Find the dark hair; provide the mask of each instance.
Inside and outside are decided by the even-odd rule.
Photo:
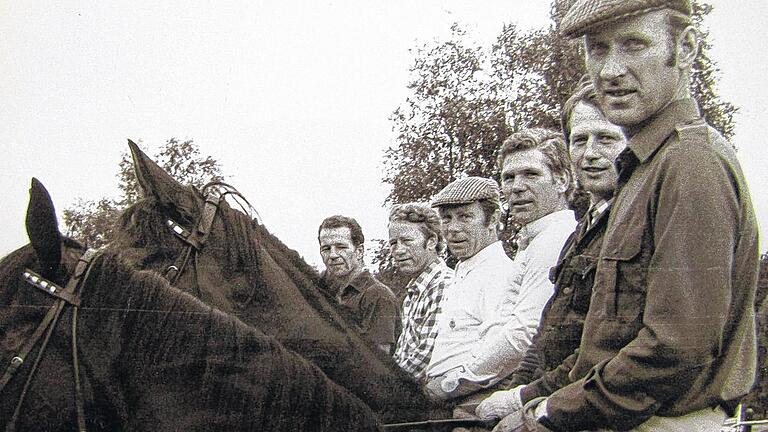
[[[437,241],[435,249],[438,252],[442,252],[445,248],[445,240],[442,234],[441,227],[441,219],[437,212],[426,204],[412,203],[394,205],[390,211],[389,222],[395,222],[400,221],[418,224],[421,231],[427,239],[434,237]]]
[[[357,221],[353,218],[339,215],[334,215],[324,219],[318,229],[318,240],[319,242],[320,232],[324,229],[344,228],[343,227],[349,228],[351,235],[351,241],[356,248],[366,242],[361,228]]]
[[[480,205],[482,209],[484,216],[484,221],[487,226],[491,221],[491,217],[495,212],[500,210],[500,205],[498,201],[493,199],[482,199],[477,201]],[[451,209],[463,206],[468,204],[445,204],[437,207],[439,213],[442,216],[445,210]]]
[[[497,167],[501,170],[506,157],[515,152],[530,149],[537,149],[545,156],[546,164],[554,175],[560,175],[564,176],[567,182],[567,188],[565,192],[566,198],[570,200],[573,190],[573,175],[571,169],[570,155],[566,147],[565,141],[562,133],[550,129],[542,128],[530,128],[519,131],[513,134],[506,139],[497,157]]]

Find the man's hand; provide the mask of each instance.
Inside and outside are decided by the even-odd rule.
[[[462,369],[464,368],[457,368],[450,370],[443,375],[437,376],[428,380],[424,389],[425,393],[433,400],[440,401],[446,400],[455,396],[451,393],[458,387]]]
[[[525,424],[525,429],[521,429],[521,432],[552,432],[550,429],[539,423],[538,418],[545,416],[546,412],[547,399],[544,397],[539,397],[528,402],[523,409],[523,420]]]
[[[492,395],[485,399],[477,406],[475,411],[477,416],[484,420],[489,420],[497,418],[504,418],[514,413],[521,412],[523,408],[520,394],[521,390],[524,386],[519,386],[510,390],[498,391],[493,393]]]

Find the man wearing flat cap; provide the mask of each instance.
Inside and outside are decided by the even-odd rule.
[[[697,37],[690,24],[691,4],[685,0],[578,0],[562,20],[560,32],[569,37],[584,37],[587,70],[596,89],[600,107],[608,120],[625,128],[630,141],[617,158],[618,185],[597,265],[592,296],[577,359],[569,375],[573,382],[544,399],[531,401],[526,408],[527,430],[579,431],[590,430],[675,431],[719,431],[728,410],[751,389],[756,376],[755,294],[758,271],[757,227],[748,189],[732,146],[702,118],[690,92],[691,68],[698,49]]]
[[[443,231],[451,253],[458,259],[453,282],[446,291],[441,312],[437,320],[438,332],[431,360],[427,369],[427,393],[437,399],[453,399],[483,390],[503,379],[518,365],[536,331],[542,310],[552,292],[552,285],[548,278],[549,268],[556,264],[558,252],[575,225],[573,213],[566,210],[565,186],[558,190],[556,182],[541,182],[546,196],[529,194],[526,209],[538,208],[535,219],[548,219],[531,230],[532,238],[541,233],[542,245],[532,244],[534,258],[511,261],[498,238],[500,211],[500,191],[497,183],[490,178],[470,177],[452,182],[434,197],[432,206],[437,208],[443,222]],[[459,401],[456,416],[474,416],[474,407],[481,401],[470,398]],[[556,225],[562,221],[565,227],[555,230],[563,234],[551,236],[547,227]],[[552,250],[550,255],[536,252],[541,247]]]

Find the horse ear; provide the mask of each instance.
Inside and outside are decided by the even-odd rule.
[[[132,156],[137,180],[145,197],[154,197],[164,206],[172,206],[181,209],[190,209],[194,208],[193,197],[189,190],[183,186],[158,165],[141,150],[134,142],[129,139],[128,143]]]
[[[27,211],[26,222],[26,229],[31,243],[42,266],[42,272],[44,276],[49,277],[59,269],[61,258],[61,236],[59,232],[55,210],[50,195],[41,182],[33,177],[30,190],[30,199]]]

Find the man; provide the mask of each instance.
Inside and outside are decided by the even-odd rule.
[[[359,331],[380,349],[389,354],[395,341],[395,325],[397,318],[397,303],[394,295],[390,289],[375,279],[364,267],[363,261],[364,251],[364,237],[360,226],[355,219],[337,215],[326,218],[319,227],[318,236],[321,257],[326,268],[323,278],[331,290],[338,304],[352,316]]]
[[[570,383],[568,375],[576,359],[585,317],[589,307],[596,264],[606,226],[617,177],[614,161],[627,142],[621,128],[608,122],[596,107],[594,87],[587,82],[563,106],[562,125],[569,149],[573,168],[579,187],[589,195],[590,208],[564,246],[556,267],[551,274],[555,284],[555,293],[545,307],[538,332],[530,348],[518,367],[504,384],[512,390],[498,391],[482,402],[476,410],[478,416],[485,419],[500,418],[515,413],[516,419],[505,419],[511,426],[514,420],[518,420],[524,405],[537,397],[546,396]]]
[[[393,357],[400,367],[411,375],[419,382],[423,382],[426,368],[429,363],[437,333],[436,318],[443,296],[444,291],[451,281],[454,273],[440,256],[445,248],[445,240],[441,232],[441,219],[435,210],[424,204],[409,203],[395,206],[391,210],[389,220],[389,244],[393,264],[399,272],[411,278],[405,289],[406,293],[403,303],[401,317],[402,328]]]
[[[428,371],[428,392],[438,399],[453,398],[482,390],[505,378],[515,368],[529,346],[536,331],[542,310],[553,289],[548,277],[549,269],[556,264],[558,253],[576,224],[573,213],[567,209],[571,180],[569,159],[561,136],[555,132],[542,129],[530,129],[512,135],[506,140],[498,158],[504,192],[513,218],[521,224],[519,250],[511,263],[498,239],[499,191],[493,180],[472,177],[449,184],[432,200],[443,220],[443,227],[450,251],[459,259],[454,280],[438,322],[438,335]],[[462,401],[458,409],[473,414],[479,397]]]
[[[719,431],[727,408],[753,386],[756,368],[754,300],[758,270],[757,230],[749,192],[732,147],[702,119],[690,92],[691,69],[699,44],[690,23],[691,6],[687,0],[649,1],[578,0],[562,20],[561,31],[569,37],[584,36],[587,69],[597,91],[599,104],[608,121],[623,126],[629,137],[627,148],[617,157],[618,185],[598,262],[591,301],[578,356],[570,375],[577,381],[557,391],[543,401],[533,400],[526,409],[528,423],[535,431],[541,424],[552,430]]]

